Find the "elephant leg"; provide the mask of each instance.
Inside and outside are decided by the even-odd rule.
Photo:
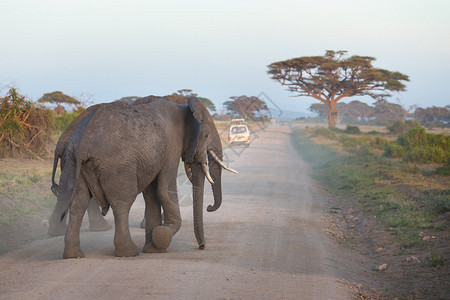
[[[112,206],[115,222],[115,234],[114,238],[115,252],[115,256],[120,257],[126,257],[135,256],[139,255],[139,250],[136,244],[132,241],[129,229],[129,212],[134,199],[126,199],[128,201],[122,202],[118,205]]]
[[[177,233],[181,226],[181,216],[178,201],[176,182],[176,175],[171,177],[162,177],[163,178],[169,178],[169,180],[161,180],[161,175],[158,177],[157,196],[164,210],[164,224],[153,229],[152,234],[152,243],[159,249],[166,249],[170,244],[173,236]]]
[[[143,251],[146,253],[157,253],[166,252],[166,249],[159,249],[154,246],[152,239],[152,233],[155,228],[162,225],[161,212],[161,205],[158,199],[156,194],[157,186],[157,182],[156,180],[150,184],[143,193],[145,202],[145,216],[143,222],[145,222],[146,234],[146,240],[145,245]]]
[[[140,227],[141,228],[145,229],[146,227],[146,219],[145,214],[144,212],[144,216],[141,222]]]
[[[94,198],[91,198],[89,205],[87,209],[89,220],[89,230],[92,231],[105,231],[111,229],[112,227],[104,218],[98,205]]]
[[[75,193],[69,212],[69,223],[65,237],[65,247],[63,257],[66,258],[78,258],[85,257],[83,253],[80,246],[80,229],[83,217],[88,206],[90,198],[89,192],[86,184],[82,180],[75,189]]]
[[[65,210],[68,204],[67,201],[57,201],[55,207],[49,220],[49,224],[48,233],[51,236],[60,236],[65,234],[67,229],[67,216],[65,216],[63,220],[61,220],[61,216],[62,214]]]

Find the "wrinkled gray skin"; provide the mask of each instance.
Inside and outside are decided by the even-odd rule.
[[[192,174],[194,210],[194,230],[200,250],[205,248],[205,241],[203,227],[203,195],[205,175],[201,165],[208,163],[213,185],[214,204],[206,209],[213,212],[220,207],[222,201],[221,184],[221,166],[207,153],[211,149],[222,160],[222,148],[219,136],[213,121],[206,108],[197,99],[191,99],[188,106],[177,104],[167,100],[154,99],[150,102],[144,98],[131,105],[123,103],[112,103],[88,114],[78,125],[71,139],[64,156],[65,166],[60,177],[60,186],[57,200],[62,203],[70,198],[70,214],[69,223],[65,238],[64,258],[84,257],[80,247],[80,228],[82,219],[92,193],[105,216],[110,206],[113,211],[115,222],[115,230],[114,243],[116,256],[135,256],[139,254],[138,248],[131,238],[128,225],[129,211],[137,195],[143,191],[146,208],[146,240],[143,252],[165,252],[175,234],[181,226],[181,219],[177,196],[176,179],[180,157],[190,166]],[[161,206],[164,211],[164,224],[161,219]]]
[[[55,148],[54,157],[54,162],[52,176],[52,185],[51,190],[57,197],[58,190],[58,186],[55,181],[55,176],[57,168],[58,162],[61,158],[60,166],[62,171],[64,164],[64,160],[62,160],[66,149],[75,130],[80,121],[90,113],[100,108],[103,104],[98,104],[88,108],[79,115],[66,129],[61,135]],[[49,221],[49,225],[48,234],[52,236],[58,236],[66,234],[67,224],[67,218],[60,219],[62,213],[67,206],[68,202],[62,203],[57,201],[53,212]],[[87,209],[89,220],[89,229],[92,231],[103,231],[111,229],[112,227],[103,217],[97,204],[94,199],[91,199]]]

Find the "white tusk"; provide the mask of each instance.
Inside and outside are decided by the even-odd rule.
[[[217,163],[223,168],[228,171],[233,173],[238,174],[239,172],[226,166],[225,165],[218,157],[214,152],[213,150],[208,150],[208,151]]]
[[[192,184],[192,173],[191,173],[189,164],[185,163],[184,162],[185,170],[186,174],[189,180]]]
[[[204,163],[203,162],[202,167],[204,172],[206,177],[207,177],[208,181],[212,184],[214,184],[214,182],[209,173],[207,169],[207,165]]]

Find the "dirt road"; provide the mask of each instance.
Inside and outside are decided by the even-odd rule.
[[[239,171],[238,175],[225,172],[223,176],[223,205],[218,211],[211,213],[205,212],[205,235],[207,243],[205,251],[198,250],[193,231],[191,199],[188,185],[184,175],[178,178],[180,203],[183,221],[182,227],[173,240],[167,254],[142,254],[134,258],[114,258],[113,253],[113,230],[99,233],[87,231],[86,225],[82,226],[81,243],[86,259],[62,260],[63,246],[63,237],[38,240],[18,250],[0,256],[0,299],[122,299],[131,298],[164,299],[351,299],[351,294],[336,281],[341,278],[338,270],[339,250],[323,231],[321,201],[308,176],[308,166],[297,156],[290,143],[290,130],[286,127],[270,127],[253,135],[254,143],[248,148],[225,149],[225,157],[231,167]],[[132,237],[140,248],[144,246],[144,230],[139,228],[144,205],[140,196],[133,206],[130,219]],[[208,187],[205,192],[205,206],[212,203],[211,191]],[[113,224],[112,214],[108,213],[107,219]]]

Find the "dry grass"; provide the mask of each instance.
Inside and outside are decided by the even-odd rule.
[[[0,224],[6,225],[21,217],[26,217],[37,212],[41,212],[53,207],[56,199],[50,190],[50,184],[52,161],[48,160],[12,159],[2,159],[0,162]]]

